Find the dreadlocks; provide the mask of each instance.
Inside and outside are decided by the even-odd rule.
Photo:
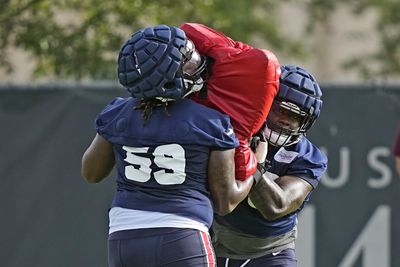
[[[155,98],[151,98],[153,99],[142,99],[140,103],[134,108],[135,110],[140,109],[142,109],[143,110],[142,115],[143,121],[144,119],[144,124],[146,124],[148,120],[151,116],[153,111],[153,108],[156,107],[160,106],[164,107],[164,111],[168,117],[170,115],[168,112],[167,108],[169,104],[169,101],[163,101],[159,99]]]

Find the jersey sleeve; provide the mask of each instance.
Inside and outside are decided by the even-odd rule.
[[[174,143],[185,145],[198,145],[208,147],[211,149],[229,149],[237,147],[239,143],[228,116],[215,110],[196,103],[190,100],[181,101],[168,106],[167,112],[163,107],[153,111],[151,116],[144,125],[142,115],[142,110],[134,110],[138,100],[130,98],[116,98],[99,113],[95,121],[95,127],[98,133],[107,140],[112,143],[123,144],[133,146],[144,146]]]
[[[219,150],[226,149],[235,148],[239,146],[239,142],[236,136],[233,128],[228,119],[227,121],[220,121],[220,127],[215,128],[215,135],[213,136],[214,142],[213,140],[214,144],[211,148]]]
[[[188,133],[182,137],[182,141],[186,139],[191,140],[195,139],[199,144],[211,147],[211,149],[215,149],[219,150],[235,148],[239,146],[239,141],[230,120],[230,117],[218,111],[196,103],[192,101],[191,110],[192,116],[186,117],[184,121],[177,124],[186,123],[189,129]]]
[[[312,149],[307,153],[299,157],[290,165],[286,175],[292,175],[300,178],[306,181],[311,184],[315,188],[316,188],[322,176],[327,168],[327,158],[316,146],[312,146]]]
[[[110,137],[115,135],[114,133],[113,126],[112,126],[118,115],[122,110],[125,104],[128,100],[129,99],[125,98],[118,97],[114,99],[105,107],[100,112],[96,117],[94,124],[96,131],[107,140],[109,141]]]

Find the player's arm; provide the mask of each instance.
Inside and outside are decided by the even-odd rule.
[[[230,149],[228,150],[215,150],[210,153],[208,177],[209,179],[209,185],[214,205],[214,209],[217,214],[222,216],[233,211],[233,210],[248,194],[255,180],[250,177],[242,181],[235,178],[235,149]],[[257,162],[264,162],[267,153],[268,147],[267,143],[261,142],[257,145],[255,156]]]
[[[98,183],[110,174],[115,162],[113,148],[112,144],[97,133],[92,142],[83,155],[82,159],[81,172],[82,176],[90,183]]]
[[[293,176],[282,176],[273,181],[268,178],[264,174],[263,178],[258,181],[249,194],[251,200],[254,205],[267,220],[275,220],[295,211],[300,207],[306,197],[311,191],[314,188],[308,182],[300,178]]]
[[[222,216],[233,211],[233,210],[248,194],[253,184],[253,179],[247,179],[243,181],[239,181],[235,179],[235,164],[234,159],[235,149],[230,149],[226,150],[211,150],[208,167],[208,181],[214,206],[215,213]]]
[[[399,178],[400,176],[400,156],[396,156],[395,158],[396,168]]]

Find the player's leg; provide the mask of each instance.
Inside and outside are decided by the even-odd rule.
[[[148,229],[143,229],[119,231],[111,234],[108,239],[108,261],[110,267],[125,267],[144,266],[148,267],[157,266],[157,260],[156,256],[158,254],[160,239],[165,230],[160,228],[157,229],[152,228]]]
[[[188,267],[192,266],[201,267],[215,267],[216,265],[214,250],[213,250],[209,234],[197,230],[189,229],[176,229],[168,234],[163,235],[161,242],[161,253],[159,257],[160,266],[183,267]]]
[[[297,267],[297,262],[294,249],[286,249],[277,253],[269,254],[259,258],[244,260],[240,260],[225,258],[217,257],[217,266],[228,267],[286,267]]]
[[[250,266],[248,265],[251,261],[250,259],[244,260],[239,260],[227,258],[218,257],[217,260],[217,266],[220,267],[241,267]]]
[[[254,260],[254,266],[276,267],[278,266],[285,267],[296,267],[297,265],[297,261],[295,253],[295,250],[290,248],[281,251],[278,253],[274,253],[258,258]]]

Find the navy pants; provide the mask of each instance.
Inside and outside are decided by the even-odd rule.
[[[217,257],[217,263],[218,267],[276,267],[297,267],[297,261],[295,255],[295,251],[292,249],[286,249],[277,254],[269,254],[265,256],[253,259],[245,260],[239,260],[223,258]]]
[[[182,267],[198,266],[199,267],[215,267],[215,254],[208,234],[194,229],[166,228],[150,228],[148,229],[128,230],[115,232],[109,235],[108,242],[108,259],[110,267],[154,267],[159,266]]]

